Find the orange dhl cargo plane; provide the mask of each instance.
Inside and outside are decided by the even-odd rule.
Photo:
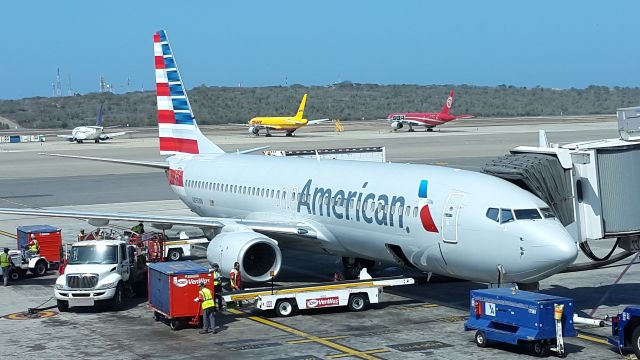
[[[308,120],[304,118],[304,110],[307,98],[307,94],[304,95],[295,116],[265,117],[255,117],[250,120],[248,124],[250,133],[259,137],[259,132],[264,129],[266,132],[265,136],[270,137],[271,135],[271,131],[285,131],[287,136],[292,136],[296,130],[304,126],[317,124],[331,120],[327,119]]]

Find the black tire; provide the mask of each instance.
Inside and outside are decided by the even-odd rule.
[[[180,249],[171,249],[168,254],[167,258],[171,261],[177,261],[181,260],[182,256],[182,250]]]
[[[124,289],[122,283],[119,283],[116,288],[116,292],[111,300],[111,308],[116,311],[117,311],[121,310],[124,306]]]
[[[47,265],[45,261],[44,260],[40,260],[36,262],[35,266],[31,271],[34,275],[39,276],[43,276],[46,274],[47,270]]]
[[[96,143],[100,143],[100,140],[99,139],[95,139],[94,142]]]
[[[632,347],[635,355],[640,359],[640,326],[636,326],[636,327],[632,333],[631,339],[632,343]]]
[[[173,319],[169,321],[169,325],[171,329],[171,330],[176,331],[182,328],[182,323],[181,321],[176,319]]]
[[[488,342],[486,335],[483,331],[478,330],[475,334],[474,339],[474,341],[478,347],[484,348],[487,346]]]
[[[57,307],[60,312],[67,312],[69,309],[69,305],[68,301],[62,300],[57,300]]]
[[[277,302],[275,308],[276,314],[281,317],[287,317],[291,316],[295,313],[295,309],[294,300],[290,299],[282,299]]]
[[[547,356],[548,346],[544,340],[540,340],[538,341],[534,341],[531,346],[532,348],[533,353],[538,357],[543,357]]]
[[[79,144],[82,144],[83,142],[83,140],[77,140],[75,141]]]
[[[352,294],[349,299],[348,304],[348,306],[349,310],[353,312],[357,312],[365,310],[367,306],[368,302],[368,297],[364,294]]]
[[[163,315],[156,311],[154,311],[153,315],[153,319],[156,321],[161,321],[163,319]]]
[[[266,133],[265,135],[266,137],[270,137],[273,136],[269,133]]]
[[[432,132],[433,130],[433,128],[427,128],[426,131],[428,132]]]
[[[11,269],[9,273],[9,279],[12,281],[17,281],[21,279],[22,278],[22,274],[19,270],[15,269]]]
[[[293,136],[293,133],[289,132],[288,133],[287,131],[286,136],[289,137]]]

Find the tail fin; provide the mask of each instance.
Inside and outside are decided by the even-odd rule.
[[[305,93],[300,104],[296,116],[295,114],[295,119],[302,119],[304,115],[304,110],[306,102],[307,96]]]
[[[160,146],[160,153],[164,155],[179,154],[207,154],[224,153],[224,151],[204,136],[199,130],[185,89],[169,42],[165,30],[160,30],[154,34],[154,47],[158,119]]]
[[[103,101],[100,105],[98,112],[96,124],[97,127],[101,127],[102,125],[103,119],[102,121],[103,109],[104,102]]]
[[[452,105],[454,96],[455,95],[453,90],[452,90],[449,95],[441,111],[441,113],[445,114],[449,114],[450,109]]]

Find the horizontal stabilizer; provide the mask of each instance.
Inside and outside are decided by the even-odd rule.
[[[41,155],[70,158],[87,160],[114,163],[130,165],[146,167],[155,168],[166,170],[170,169],[169,168],[169,164],[164,162],[139,161],[135,160],[117,159],[108,158],[94,157],[71,155],[58,154],[44,153],[39,153]]]

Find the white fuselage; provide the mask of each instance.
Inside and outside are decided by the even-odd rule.
[[[82,126],[72,129],[72,140],[94,140],[99,139],[103,131],[103,127],[99,126]]]
[[[498,281],[498,268],[502,269],[502,281],[531,282],[550,276],[571,264],[578,254],[575,242],[557,219],[518,220],[502,223],[489,219],[486,215],[489,208],[516,209],[538,209],[547,207],[541,200],[530,193],[504,180],[484,174],[436,166],[404,164],[375,164],[352,161],[281,158],[254,155],[222,154],[218,155],[173,156],[168,159],[171,168],[183,170],[183,186],[171,185],[187,206],[201,216],[274,221],[302,221],[313,226],[322,235],[319,240],[279,240],[281,246],[389,262],[394,262],[394,250],[397,258],[398,250],[416,267],[422,270],[472,280],[493,283]],[[436,229],[423,224],[423,209],[427,205]],[[429,182],[423,191],[418,190],[425,181]]]

